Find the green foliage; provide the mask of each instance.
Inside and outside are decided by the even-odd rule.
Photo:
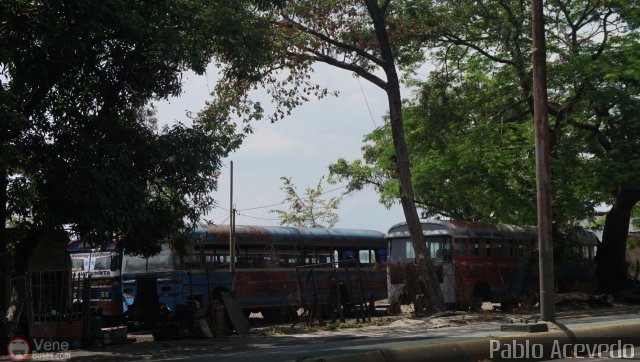
[[[336,211],[339,207],[342,200],[343,195],[336,196],[326,200],[321,197],[325,192],[322,185],[324,179],[324,175],[318,182],[315,188],[306,188],[301,196],[297,190],[290,177],[281,177],[283,184],[282,189],[286,195],[283,203],[289,204],[289,211],[281,210],[271,210],[270,212],[277,214],[280,219],[281,225],[312,228],[331,228],[339,221],[339,217]]]
[[[436,20],[430,37],[424,44],[430,47],[435,67],[426,80],[411,82],[417,86],[416,96],[404,106],[406,136],[411,158],[416,201],[430,215],[439,214],[457,218],[496,222],[535,223],[535,187],[530,60],[530,6],[522,1],[441,1],[430,10],[416,15]],[[595,5],[589,1],[546,1],[549,106],[552,141],[551,165],[554,221],[560,225],[572,224],[591,215],[598,204],[612,202],[611,191],[622,185],[638,185],[640,178],[638,163],[640,146],[639,77],[640,72],[637,9],[620,2]],[[332,177],[348,181],[354,190],[371,183],[380,192],[382,201],[387,205],[398,197],[398,187],[391,180],[394,172],[389,161],[392,149],[388,126],[383,126],[366,137],[362,160],[350,162],[340,160],[330,168]]]
[[[215,173],[225,155],[238,147],[247,128],[238,131],[229,119],[228,108],[221,107],[199,113],[191,127],[180,124],[158,131],[153,113],[149,108],[150,101],[180,94],[182,72],[192,70],[201,75],[213,57],[223,64],[222,69],[228,77],[241,81],[254,81],[261,76],[258,70],[271,60],[270,42],[259,13],[282,1],[215,1],[187,0],[140,2],[128,0],[108,0],[97,2],[73,0],[33,2],[21,0],[0,1],[0,151],[0,169],[9,182],[7,189],[0,191],[7,196],[7,221],[28,228],[59,228],[69,226],[87,241],[96,243],[121,237],[130,252],[147,255],[157,250],[157,241],[162,237],[175,237],[189,228],[214,204],[210,193],[216,189]]]

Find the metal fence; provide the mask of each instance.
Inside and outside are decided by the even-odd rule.
[[[0,337],[2,346],[6,345],[4,342],[12,337],[22,335],[27,332],[27,316],[29,312],[30,303],[27,303],[28,299],[27,292],[27,277],[23,275],[16,275],[2,272],[0,276]]]
[[[91,278],[83,276],[75,276],[68,270],[45,271],[29,272],[22,274],[0,272],[0,346],[4,346],[9,339],[15,337],[32,337],[34,332],[34,324],[38,323],[57,322],[88,321],[90,311],[88,307],[92,289],[91,286],[92,282]]]

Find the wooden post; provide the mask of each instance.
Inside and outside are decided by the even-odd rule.
[[[545,31],[544,26],[543,4],[542,0],[532,0],[532,30],[533,48],[532,52],[533,74],[534,119],[535,137],[536,169],[539,258],[540,298],[541,319],[545,321],[555,321],[555,297],[552,230],[551,198],[549,162],[550,154],[550,138],[548,124],[546,69]]]

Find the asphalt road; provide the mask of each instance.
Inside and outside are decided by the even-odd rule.
[[[303,334],[268,336],[253,334],[245,337],[237,336],[204,340],[185,340],[146,342],[82,351],[72,351],[72,361],[91,361],[95,362],[110,361],[197,361],[278,361],[337,355],[360,352],[378,348],[411,348],[412,346],[465,340],[495,335],[499,335],[501,320],[481,321],[473,320],[469,315],[437,318],[436,323],[425,319],[418,320],[410,319],[395,322],[388,326],[342,329]],[[589,312],[565,313],[558,316],[558,329],[575,324],[606,323],[640,318],[640,308],[622,310],[602,309]],[[640,360],[640,351],[634,351],[635,360]]]

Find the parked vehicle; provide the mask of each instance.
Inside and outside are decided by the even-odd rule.
[[[469,307],[478,308],[483,301],[499,302],[507,310],[521,296],[534,293],[538,290],[536,227],[500,224],[484,224],[464,221],[448,220],[422,220],[422,226],[429,257],[433,258],[445,304],[460,308]],[[387,235],[389,250],[388,277],[388,293],[392,309],[397,309],[397,305],[411,302],[421,291],[415,289],[415,270],[409,266],[416,259],[406,223],[400,223],[391,227]],[[574,285],[579,282],[591,284],[594,270],[593,259],[598,242],[597,236],[589,231],[581,229],[573,233],[573,248],[578,259],[571,263],[567,262],[556,266],[558,285],[563,286]]]
[[[235,302],[247,316],[252,312],[261,312],[265,318],[272,319],[289,315],[300,307],[315,308],[335,304],[338,299],[343,306],[387,298],[385,265],[387,253],[384,233],[362,230],[330,229],[314,229],[267,226],[235,226],[235,259],[230,256],[230,226],[210,226],[195,230],[191,244],[180,252],[171,248],[171,242],[163,242],[161,254],[148,258],[125,256],[123,263],[123,292],[126,309],[158,303],[171,310],[182,304],[193,302],[202,307],[209,306],[213,300],[220,300],[220,292],[230,292]],[[151,310],[148,306],[138,310]],[[146,318],[153,317],[150,311]]]
[[[80,240],[71,240],[66,247],[71,259],[71,273],[73,292],[73,299],[75,303],[80,303],[88,296],[90,303],[90,310],[101,315],[106,325],[113,325],[118,323],[121,319],[123,312],[121,281],[121,267],[122,253],[117,250],[115,241],[96,248],[84,246]],[[89,286],[89,293],[85,296],[85,286]]]

